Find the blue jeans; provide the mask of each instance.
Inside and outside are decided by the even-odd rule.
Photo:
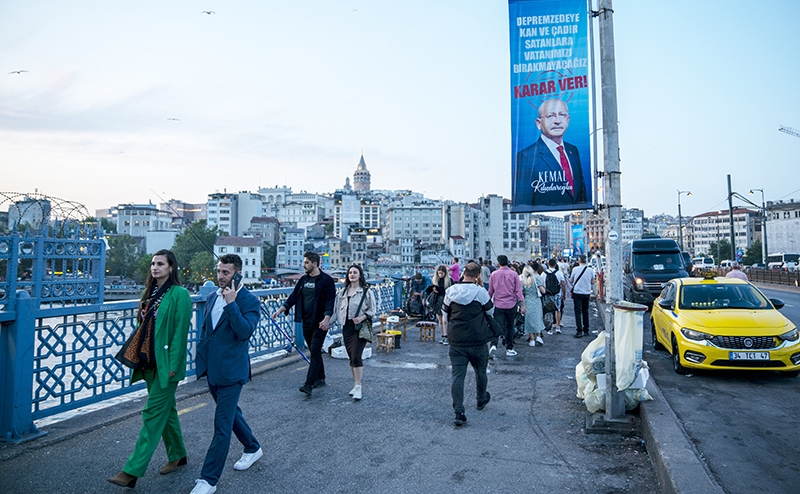
[[[451,392],[453,403],[453,408],[456,413],[464,413],[465,410],[463,402],[464,394],[464,384],[468,363],[472,366],[475,372],[476,377],[477,399],[478,403],[486,401],[486,392],[488,381],[486,370],[488,365],[489,355],[487,346],[484,344],[477,347],[455,347],[451,345],[449,348],[449,356],[451,361],[452,371],[452,377]]]

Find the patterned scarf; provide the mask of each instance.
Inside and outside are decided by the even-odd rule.
[[[117,357],[120,362],[133,369],[144,369],[155,368],[154,340],[155,324],[158,308],[164,296],[172,285],[172,281],[168,279],[161,287],[155,286],[147,300],[142,302],[142,309],[138,314],[139,324],[137,329],[123,347]]]

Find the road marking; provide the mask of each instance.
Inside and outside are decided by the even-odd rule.
[[[203,407],[207,405],[207,403],[200,403],[200,404],[183,409],[178,411],[179,416],[185,413],[187,413]]]

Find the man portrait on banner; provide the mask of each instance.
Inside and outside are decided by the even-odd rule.
[[[570,122],[570,116],[566,103],[559,99],[548,99],[539,107],[536,125],[542,134],[536,142],[517,153],[515,171],[513,181],[515,206],[554,206],[564,210],[564,206],[588,202],[587,186],[577,147],[562,140]]]

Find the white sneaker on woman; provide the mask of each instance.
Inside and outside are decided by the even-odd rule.
[[[536,343],[536,341],[534,340],[529,340],[529,341],[528,345],[532,347],[535,347]]]
[[[357,400],[361,400],[362,396],[362,386],[360,385],[356,385],[353,390],[352,395],[354,400],[359,401]]]
[[[545,345],[544,344],[542,337],[539,335],[537,335],[535,339],[535,341],[541,345]]]

